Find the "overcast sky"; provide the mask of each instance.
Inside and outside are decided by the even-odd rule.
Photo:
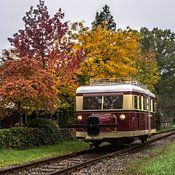
[[[118,28],[125,28],[128,26],[138,30],[142,27],[146,27],[150,29],[157,27],[164,29],[170,29],[175,32],[175,0],[45,0],[45,6],[46,4],[51,15],[57,12],[60,7],[65,14],[65,21],[79,21],[84,20],[86,25],[89,26],[94,19],[97,11],[101,12],[103,5],[107,4],[110,8],[111,13],[113,16]],[[10,47],[9,43],[6,38],[10,37],[20,29],[24,29],[24,24],[22,19],[26,12],[29,11],[30,6],[36,6],[40,0],[0,0],[0,50],[5,49]]]

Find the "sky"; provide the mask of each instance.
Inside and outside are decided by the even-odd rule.
[[[131,28],[139,30],[142,27],[146,27],[150,29],[157,27],[163,29],[171,29],[171,31],[175,32],[175,9],[174,11],[175,4],[175,0],[45,0],[45,5],[47,5],[49,12],[51,16],[58,11],[60,7],[65,14],[64,20],[73,22],[78,21],[85,21],[86,26],[90,27],[91,23],[95,18],[95,15],[98,10],[98,12],[102,11],[102,7],[106,4],[110,7],[111,14],[112,14],[117,25],[117,28],[125,28],[128,26]],[[27,11],[29,11],[31,5],[35,7],[38,4],[39,0],[0,0],[0,53],[3,49],[7,49],[11,46],[6,38],[11,37],[20,29],[24,29],[24,23],[22,19]]]

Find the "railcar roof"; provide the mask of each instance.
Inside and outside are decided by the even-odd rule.
[[[116,84],[118,85],[114,84],[116,85],[105,85],[89,86],[83,86],[79,87],[76,91],[76,94],[91,93],[103,93],[120,92],[136,92],[146,94],[150,96],[155,97],[155,95],[149,91],[149,90],[136,85],[128,84]]]

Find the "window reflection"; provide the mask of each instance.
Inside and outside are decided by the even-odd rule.
[[[84,97],[83,100],[83,108],[84,110],[97,109],[101,109],[102,105],[102,96],[90,96],[88,97]]]
[[[123,100],[122,95],[117,95],[119,96],[104,96],[104,101],[103,108],[106,109],[122,109],[123,104]]]
[[[123,96],[121,95],[114,96],[114,95],[112,96],[91,96],[83,97],[83,110],[92,110],[101,109],[102,111],[102,97],[103,99],[103,109],[122,109],[123,107]]]

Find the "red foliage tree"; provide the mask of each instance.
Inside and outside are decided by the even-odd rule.
[[[42,64],[43,68],[51,69],[53,74],[57,80],[57,88],[60,94],[65,92],[64,87],[67,88],[68,83],[72,94],[72,87],[76,87],[76,82],[73,78],[73,72],[82,59],[82,51],[77,51],[74,47],[73,49],[73,44],[68,34],[68,28],[67,23],[62,21],[64,17],[64,13],[62,13],[61,9],[52,17],[50,17],[47,7],[42,0],[39,0],[39,3],[36,8],[31,7],[29,11],[23,19],[25,26],[24,30],[19,30],[18,33],[14,34],[13,37],[8,39],[13,47],[12,51],[16,56],[20,58],[25,56],[29,59],[30,58],[38,60]],[[61,97],[58,96],[60,103],[61,107]]]
[[[0,67],[1,82],[0,85],[0,95],[2,103],[0,103],[2,108],[9,108],[14,111],[18,111],[19,113],[24,112],[30,112],[35,111],[41,109],[47,111],[53,112],[56,108],[56,96],[55,83],[55,79],[51,73],[47,69],[43,69],[42,65],[35,59],[30,58],[26,57],[21,58],[23,59],[10,60],[6,61],[4,65]]]
[[[67,23],[62,22],[63,16],[64,18],[64,13],[61,12],[61,9],[51,18],[48,11],[47,6],[44,5],[44,1],[40,0],[39,0],[39,4],[38,4],[36,9],[34,9],[32,5],[30,9],[23,18],[23,20],[25,24],[25,29],[23,30],[19,30],[18,33],[14,33],[13,38],[8,38],[11,44],[15,49],[17,56],[21,58],[22,57],[27,55],[32,58],[38,59],[42,61],[44,68],[46,65],[46,63],[48,59],[53,57],[52,52],[53,54],[56,50],[60,53],[64,52],[64,50],[68,50],[69,40],[65,39],[64,41],[63,36],[65,36],[68,29]]]
[[[48,66],[47,68],[51,70],[51,71],[55,77],[56,81],[56,87],[58,95],[58,107],[60,108],[64,108],[72,106],[73,101],[74,103],[75,91],[76,89],[79,84],[78,83],[77,77],[75,76],[77,69],[76,70],[77,66],[81,63],[83,56],[82,57],[82,52],[81,50],[74,53],[75,52],[65,53],[61,55],[60,55],[56,52],[52,55],[54,55],[53,59],[49,59],[48,62]]]

